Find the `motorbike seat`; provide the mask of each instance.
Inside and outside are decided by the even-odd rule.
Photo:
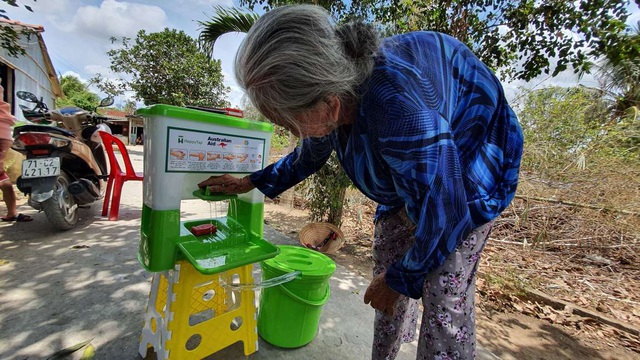
[[[21,134],[25,132],[43,132],[62,135],[72,137],[76,137],[73,133],[64,129],[56,127],[44,125],[25,125],[14,128],[13,135],[14,138]]]

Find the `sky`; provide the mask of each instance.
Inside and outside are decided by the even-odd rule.
[[[83,80],[88,80],[98,73],[108,78],[117,77],[109,70],[110,62],[107,52],[119,44],[111,44],[110,37],[120,38],[124,36],[134,39],[139,30],[144,29],[147,33],[161,31],[166,27],[185,31],[191,38],[197,38],[200,32],[198,21],[207,21],[215,5],[234,6],[233,0],[167,0],[163,1],[143,0],[132,1],[106,0],[39,0],[35,2],[31,0],[18,0],[19,4],[32,6],[33,12],[28,11],[22,7],[16,8],[0,5],[5,8],[10,19],[30,24],[42,25],[45,30],[42,35],[56,71],[60,75],[72,74]],[[245,35],[238,33],[229,33],[217,40],[214,50],[214,57],[221,61],[225,85],[232,89],[228,96],[233,106],[241,105],[243,93],[237,85],[233,75],[233,60],[238,47]],[[115,106],[123,105],[129,96],[124,95],[115,99]],[[92,87],[92,91],[100,94],[97,89]]]
[[[118,77],[109,70],[110,61],[106,53],[115,46],[109,40],[112,36],[118,38],[125,36],[133,39],[141,28],[149,32],[161,31],[166,27],[182,30],[192,37],[197,38],[200,32],[198,21],[205,21],[209,19],[215,5],[230,6],[237,5],[237,0],[165,0],[161,1],[147,0],[128,1],[110,0],[18,0],[19,8],[14,8],[1,3],[10,19],[32,24],[42,25],[46,31],[42,34],[57,73],[62,76],[72,74],[85,81],[99,73],[108,78]],[[225,85],[231,89],[228,98],[232,106],[239,107],[243,104],[243,93],[235,81],[233,74],[233,60],[244,34],[238,33],[232,33],[221,36],[216,43],[213,56],[221,62]],[[570,70],[554,78],[543,75],[527,83],[520,81],[503,83],[507,97],[513,100],[517,93],[519,87],[542,87],[555,85],[570,86],[579,83],[589,86],[598,85],[593,77],[588,75],[579,80]],[[632,1],[628,23],[633,25],[640,20],[640,9]],[[116,97],[116,106],[122,106],[131,94]],[[22,5],[29,5],[34,12],[27,11]],[[97,89],[90,89],[98,94]]]

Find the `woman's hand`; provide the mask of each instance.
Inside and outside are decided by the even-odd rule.
[[[381,311],[388,316],[393,316],[395,313],[395,303],[400,294],[388,287],[385,280],[385,273],[382,273],[374,278],[365,292],[364,299],[365,304],[370,304],[373,308]]]
[[[219,176],[212,176],[208,179],[199,183],[197,187],[203,188],[208,186],[212,193],[237,194],[248,192],[256,187],[250,182],[249,175],[242,178],[237,178],[227,174]]]

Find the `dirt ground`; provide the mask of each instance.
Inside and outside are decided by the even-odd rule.
[[[506,360],[571,359],[602,359],[613,360],[640,359],[640,339],[635,331],[640,321],[640,309],[635,295],[638,278],[637,264],[624,272],[617,272],[608,277],[608,287],[594,281],[593,276],[605,278],[610,270],[597,263],[601,258],[596,257],[593,269],[589,268],[585,262],[573,263],[567,254],[525,250],[519,245],[501,241],[502,234],[498,223],[498,230],[493,232],[484,254],[477,283],[477,321],[479,342],[488,350]],[[347,240],[344,246],[334,255],[329,255],[338,263],[371,280],[370,240],[373,228],[371,222],[375,207],[366,201],[351,198],[346,207],[341,228]],[[271,226],[297,240],[298,232],[308,221],[308,213],[303,210],[267,201],[265,208],[265,221]],[[531,286],[540,289],[550,298],[570,304],[564,309],[556,309],[547,303],[529,299],[525,289]],[[620,329],[603,323],[593,314],[617,321],[624,326]],[[572,313],[573,305],[590,312],[587,317]],[[581,272],[567,271],[567,266],[583,266]],[[627,301],[612,301],[613,295],[606,295],[607,291]],[[580,283],[581,288],[567,286],[567,283]],[[580,273],[586,273],[590,276],[580,279]]]

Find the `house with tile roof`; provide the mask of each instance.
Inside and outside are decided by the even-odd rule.
[[[104,109],[99,109],[100,113],[108,118],[107,123],[113,134],[121,139],[126,144],[136,144],[136,141],[139,137],[141,142],[143,135],[143,125],[142,120],[139,116],[133,115],[117,109],[111,108],[106,108]]]

